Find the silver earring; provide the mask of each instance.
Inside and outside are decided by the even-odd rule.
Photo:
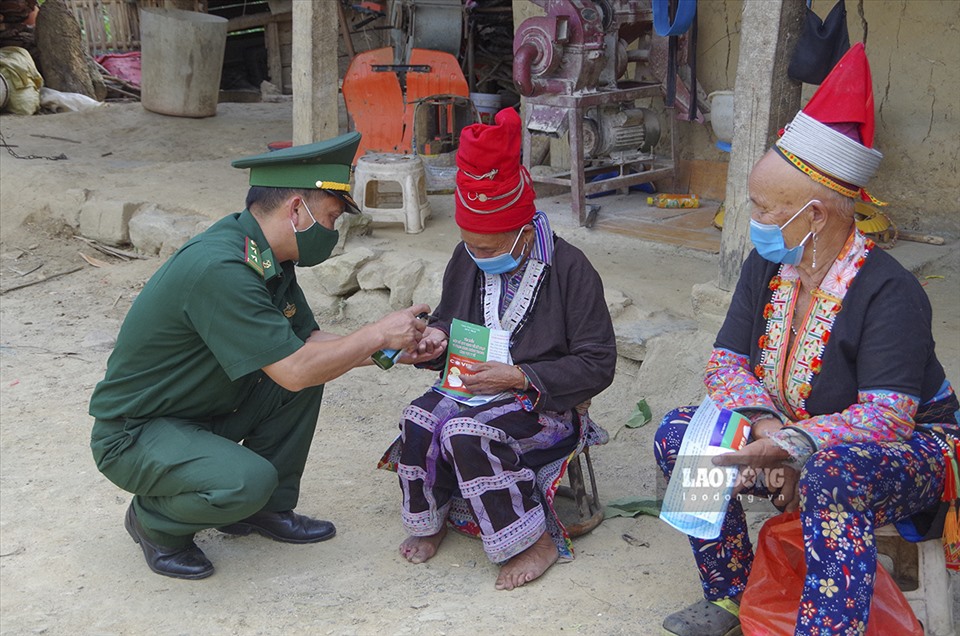
[[[817,235],[815,232],[813,235],[813,258],[812,267],[815,271],[817,267],[816,263],[817,243]]]

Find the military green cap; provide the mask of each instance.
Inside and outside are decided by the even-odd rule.
[[[328,140],[292,147],[235,160],[231,164],[234,168],[250,169],[249,182],[251,186],[306,189],[321,189],[340,198],[347,206],[347,212],[360,211],[350,194],[350,170],[361,136],[359,132],[351,132]]]

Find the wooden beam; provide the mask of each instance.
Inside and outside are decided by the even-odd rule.
[[[338,20],[344,44],[349,60],[352,61],[355,55],[355,51],[350,33],[348,21],[342,4],[338,2],[337,4],[338,14]]]
[[[334,13],[327,2],[293,2],[292,82],[293,86],[293,142],[298,145],[335,137],[339,132],[338,102],[339,84],[338,59],[338,24]]]
[[[272,14],[268,12],[259,13],[235,17],[228,19],[228,32],[244,30],[267,26],[268,24],[292,19],[292,12],[277,14]]]
[[[282,60],[279,33],[279,28],[277,22],[271,22],[266,25],[265,34],[265,45],[267,52],[267,61],[270,80],[282,92],[283,88],[282,67]]]
[[[743,6],[740,49],[736,78],[734,135],[726,188],[724,225],[720,258],[719,288],[726,291],[734,290],[742,264],[751,246],[748,235],[750,208],[748,186],[748,177],[753,166],[774,143],[778,130],[791,120],[800,107],[801,84],[788,78],[787,71],[790,56],[795,48],[806,4],[800,0],[767,0],[763,2],[745,2]]]

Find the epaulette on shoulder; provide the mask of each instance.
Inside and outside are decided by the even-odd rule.
[[[244,258],[244,262],[260,275],[262,278],[264,275],[264,269],[261,258],[260,250],[255,241],[248,237],[245,237]]]

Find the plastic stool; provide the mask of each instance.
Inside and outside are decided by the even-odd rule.
[[[426,195],[425,172],[420,156],[381,153],[364,155],[359,158],[355,167],[353,192],[357,203],[363,212],[371,215],[374,222],[395,222],[404,223],[406,233],[420,233],[424,228],[425,219],[432,213]]]
[[[876,532],[878,552],[891,558],[894,566],[891,574],[903,592],[927,636],[951,636],[955,635],[952,602],[952,583],[945,566],[945,558],[941,541],[936,539],[915,543],[908,542],[900,537],[893,525],[880,527]]]

